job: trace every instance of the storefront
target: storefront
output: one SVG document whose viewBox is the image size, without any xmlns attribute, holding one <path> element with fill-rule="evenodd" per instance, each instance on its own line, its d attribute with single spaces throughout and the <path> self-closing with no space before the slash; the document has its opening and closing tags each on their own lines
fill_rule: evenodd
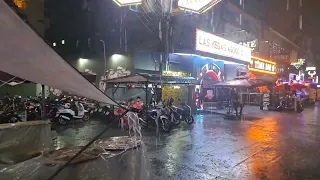
<svg viewBox="0 0 320 180">
<path fill-rule="evenodd" d="M 179 106 L 179 102 L 178 100 L 179 98 L 180 102 L 187 102 L 191 101 L 188 98 L 188 84 L 163 84 L 161 88 L 161 99 L 165 101 L 166 101 L 170 98 L 172 98 L 176 101 L 174 101 L 174 105 Z M 171 77 L 185 77 L 183 78 L 189 77 L 192 75 L 190 74 L 185 72 L 179 71 L 163 71 L 163 78 L 170 76 Z"/>
<path fill-rule="evenodd" d="M 195 94 L 194 96 L 200 99 L 204 102 L 213 102 L 216 100 L 214 84 L 223 81 L 231 80 L 239 76 L 248 76 L 248 67 L 251 62 L 251 49 L 249 48 L 214 35 L 203 31 L 196 28 L 195 45 L 195 50 L 189 50 L 179 51 L 170 55 L 170 63 L 177 63 L 183 66 L 187 65 L 192 63 L 190 70 L 191 75 L 199 81 L 194 90 Z"/>
</svg>

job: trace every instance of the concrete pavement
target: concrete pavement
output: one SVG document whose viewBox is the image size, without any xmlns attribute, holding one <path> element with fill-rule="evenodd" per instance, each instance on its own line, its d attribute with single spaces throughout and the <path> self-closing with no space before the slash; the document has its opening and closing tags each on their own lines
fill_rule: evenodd
<svg viewBox="0 0 320 180">
<path fill-rule="evenodd" d="M 235 179 L 239 180 L 252 179 L 288 179 L 292 180 L 299 179 L 320 179 L 320 172 L 317 167 L 320 167 L 320 152 L 319 148 L 320 136 L 320 107 L 306 109 L 301 114 L 295 113 L 261 112 L 255 115 L 259 118 L 252 118 L 235 121 L 236 120 L 225 120 L 221 115 L 197 115 L 194 124 L 190 126 L 183 123 L 169 134 L 163 134 L 159 137 L 155 137 L 155 131 L 144 132 L 144 142 L 147 147 L 148 157 L 152 166 L 152 173 L 156 179 L 163 180 L 192 180 L 199 179 L 203 180 L 220 179 Z M 61 126 L 57 128 L 57 145 L 60 147 L 76 145 L 83 145 L 99 132 L 106 126 L 103 122 L 94 120 L 87 123 L 78 123 L 66 126 Z M 114 136 L 125 135 L 126 133 L 117 129 L 110 129 L 104 136 Z"/>
</svg>

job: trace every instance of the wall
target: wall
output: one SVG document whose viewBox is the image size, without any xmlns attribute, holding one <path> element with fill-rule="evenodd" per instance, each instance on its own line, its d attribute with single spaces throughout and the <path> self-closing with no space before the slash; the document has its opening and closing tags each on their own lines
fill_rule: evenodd
<svg viewBox="0 0 320 180">
<path fill-rule="evenodd" d="M 106 91 L 106 94 L 110 97 L 115 99 L 113 100 L 120 101 L 125 101 L 131 98 L 135 99 L 138 95 L 141 99 L 141 100 L 145 101 L 145 97 L 146 95 L 145 91 L 141 88 L 138 88 L 138 87 L 134 89 L 122 88 L 118 88 L 115 93 L 113 97 L 112 92 L 112 88 L 108 88 Z M 115 90 L 114 88 L 113 91 Z"/>
<path fill-rule="evenodd" d="M 96 79 L 96 84 L 99 84 L 100 79 L 104 72 L 104 59 L 100 57 L 95 57 L 84 62 L 81 62 L 77 56 L 70 56 L 67 60 L 70 64 L 78 70 L 78 71 L 83 72 L 87 69 L 91 70 L 95 73 L 97 74 Z M 120 66 L 128 69 L 131 70 L 133 66 L 132 61 L 132 57 L 129 55 L 122 55 L 116 54 L 108 57 L 107 56 L 106 70 L 113 69 L 115 69 Z"/>
<path fill-rule="evenodd" d="M 194 57 L 192 56 L 183 56 L 175 54 L 170 54 L 169 57 L 169 63 L 170 61 L 169 70 L 172 71 L 180 71 L 189 73 L 193 73 L 194 69 Z"/>
<path fill-rule="evenodd" d="M 37 84 L 33 83 L 25 83 L 18 85 L 14 86 L 6 85 L 0 87 L 0 96 L 2 97 L 8 92 L 10 96 L 18 95 L 23 97 L 32 96 L 34 97 L 37 96 Z"/>
<path fill-rule="evenodd" d="M 28 21 L 33 28 L 43 37 L 44 37 L 44 32 L 48 25 L 48 21 L 45 20 L 44 15 L 44 0 L 31 0 L 27 2 L 27 7 L 25 11 L 26 15 L 27 15 Z"/>
<path fill-rule="evenodd" d="M 159 71 L 160 53 L 156 52 L 144 51 L 139 51 L 141 52 L 136 52 L 133 59 L 133 67 L 134 69 L 138 69 L 150 71 Z"/>
<path fill-rule="evenodd" d="M 299 0 L 290 0 L 289 3 L 288 10 L 287 7 L 287 0 L 268 0 L 267 3 L 268 12 L 267 17 L 267 23 L 269 26 L 282 34 L 284 34 L 291 40 L 293 40 L 294 36 L 298 33 L 300 32 L 299 25 L 299 17 L 301 9 L 299 7 Z M 306 1 L 307 0 L 304 0 L 303 3 Z"/>
</svg>

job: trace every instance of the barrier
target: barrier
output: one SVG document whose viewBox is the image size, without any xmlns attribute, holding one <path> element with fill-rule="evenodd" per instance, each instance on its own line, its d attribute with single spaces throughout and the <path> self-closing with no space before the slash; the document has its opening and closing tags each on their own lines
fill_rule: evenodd
<svg viewBox="0 0 320 180">
<path fill-rule="evenodd" d="M 247 105 L 251 105 L 260 106 L 262 102 L 262 95 L 264 94 L 260 93 L 241 93 L 241 96 L 243 104 Z"/>
<path fill-rule="evenodd" d="M 0 164 L 15 164 L 32 158 L 40 155 L 44 151 L 48 150 L 53 149 L 53 144 L 51 130 L 51 124 L 47 121 L 27 121 L 29 122 L 10 123 L 4 124 L 0 124 Z"/>
</svg>

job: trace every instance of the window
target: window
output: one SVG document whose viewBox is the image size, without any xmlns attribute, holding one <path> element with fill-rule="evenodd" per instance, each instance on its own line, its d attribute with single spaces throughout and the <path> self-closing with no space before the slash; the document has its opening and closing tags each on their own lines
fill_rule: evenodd
<svg viewBox="0 0 320 180">
<path fill-rule="evenodd" d="M 302 15 L 300 15 L 299 22 L 299 27 L 301 31 L 303 27 L 303 20 Z"/>
<path fill-rule="evenodd" d="M 287 0 L 287 3 L 286 10 L 289 11 L 290 1 L 291 0 Z"/>
</svg>

